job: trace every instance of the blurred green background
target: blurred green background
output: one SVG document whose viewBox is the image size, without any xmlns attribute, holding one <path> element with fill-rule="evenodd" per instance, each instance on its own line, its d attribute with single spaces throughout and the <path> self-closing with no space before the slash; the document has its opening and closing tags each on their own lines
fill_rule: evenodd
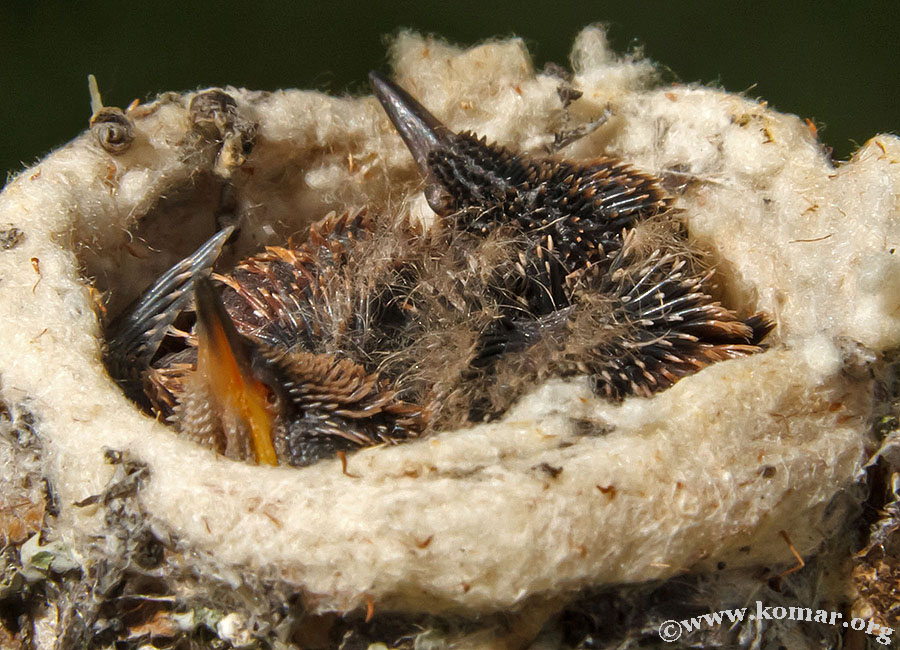
<svg viewBox="0 0 900 650">
<path fill-rule="evenodd" d="M 106 104 L 124 106 L 134 98 L 149 99 L 159 92 L 228 84 L 257 89 L 312 87 L 335 93 L 366 91 L 365 74 L 372 68 L 385 69 L 386 37 L 403 27 L 434 33 L 456 43 L 470 44 L 492 36 L 518 35 L 525 38 L 539 67 L 548 61 L 566 64 L 572 39 L 582 26 L 598 22 L 607 24 L 611 41 L 620 52 L 642 47 L 645 54 L 665 67 L 667 80 L 710 83 L 765 99 L 777 109 L 813 119 L 838 159 L 846 158 L 872 134 L 898 131 L 897 109 L 900 98 L 900 2 L 846 2 L 606 1 L 558 3 L 527 0 L 498 5 L 480 0 L 429 3 L 394 0 L 350 3 L 256 2 L 15 2 L 3 0 L 0 12 L 0 82 L 4 95 L 1 106 L 0 167 L 13 174 L 86 128 L 90 113 L 86 75 L 96 74 Z"/>
</svg>

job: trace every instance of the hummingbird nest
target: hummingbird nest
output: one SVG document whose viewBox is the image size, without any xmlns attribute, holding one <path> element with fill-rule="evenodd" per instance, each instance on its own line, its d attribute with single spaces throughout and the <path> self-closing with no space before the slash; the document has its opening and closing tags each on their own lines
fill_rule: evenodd
<svg viewBox="0 0 900 650">
<path fill-rule="evenodd" d="M 237 239 L 219 260 L 225 269 L 270 245 L 283 245 L 329 214 L 401 215 L 428 225 L 434 218 L 413 160 L 374 97 L 332 97 L 313 91 L 260 92 L 231 88 L 171 94 L 121 110 L 96 106 L 90 130 L 9 181 L 0 202 L 0 394 L 4 407 L 0 515 L 6 540 L 20 551 L 6 566 L 21 588 L 0 591 L 0 604 L 14 601 L 36 621 L 29 632 L 36 645 L 178 636 L 203 628 L 237 646 L 258 640 L 312 647 L 350 620 L 400 614 L 420 622 L 417 643 L 424 643 L 423 615 L 464 627 L 475 619 L 517 630 L 503 643 L 525 646 L 550 616 L 567 630 L 585 628 L 584 638 L 554 637 L 559 644 L 584 644 L 625 603 L 634 604 L 621 638 L 652 632 L 662 588 L 678 575 L 710 612 L 748 599 L 764 578 L 784 574 L 805 606 L 845 607 L 853 598 L 846 549 L 862 547 L 869 522 L 858 519 L 866 474 L 891 475 L 895 453 L 872 458 L 893 425 L 889 353 L 900 344 L 900 165 L 900 139 L 873 137 L 848 162 L 834 164 L 807 121 L 770 110 L 763 102 L 705 87 L 661 84 L 650 62 L 611 53 L 602 30 L 588 27 L 576 39 L 569 72 L 557 67 L 535 70 L 521 40 L 494 41 L 465 50 L 407 32 L 397 37 L 390 54 L 396 80 L 452 130 L 474 132 L 512 150 L 579 161 L 610 155 L 657 179 L 672 193 L 689 254 L 714 269 L 715 298 L 743 317 L 765 311 L 777 324 L 762 353 L 715 363 L 655 394 L 613 401 L 593 393 L 586 377 L 553 378 L 527 387 L 510 410 L 494 421 L 439 432 L 401 445 L 374 447 L 302 468 L 256 466 L 231 460 L 178 435 L 132 403 L 106 372 L 102 329 L 154 280 L 223 227 L 236 227 Z M 855 607 L 891 625 L 863 559 L 855 574 L 865 596 Z M 23 594 L 43 580 L 47 597 L 40 607 Z M 108 602 L 128 596 L 129 623 Z M 809 566 L 787 578 L 802 556 Z"/>
</svg>

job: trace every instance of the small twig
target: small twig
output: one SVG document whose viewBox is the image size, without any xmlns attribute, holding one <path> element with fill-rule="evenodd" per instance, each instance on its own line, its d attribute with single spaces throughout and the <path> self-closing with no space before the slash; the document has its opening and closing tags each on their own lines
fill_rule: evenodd
<svg viewBox="0 0 900 650">
<path fill-rule="evenodd" d="M 805 562 L 792 543 L 786 531 L 782 530 L 779 533 L 785 541 L 796 559 L 798 564 L 778 575 L 778 578 L 782 578 L 804 568 L 805 566 Z"/>
<path fill-rule="evenodd" d="M 40 267 L 40 261 L 38 257 L 33 257 L 29 259 L 34 270 L 38 276 L 38 280 L 34 285 L 32 289 L 32 293 L 35 293 L 36 288 L 42 279 L 42 275 Z"/>
<path fill-rule="evenodd" d="M 338 451 L 337 456 L 341 462 L 342 472 L 345 475 L 352 478 L 360 478 L 359 475 L 353 474 L 348 471 L 347 466 L 347 457 L 346 452 L 342 451 Z"/>
<path fill-rule="evenodd" d="M 367 623 L 371 621 L 374 616 L 374 600 L 370 594 L 365 596 L 366 607 L 366 611 L 365 622 Z"/>
<path fill-rule="evenodd" d="M 808 243 L 822 241 L 828 239 L 834 235 L 834 233 L 830 233 L 820 237 L 815 238 L 803 239 L 798 239 L 792 240 L 788 243 Z"/>
</svg>

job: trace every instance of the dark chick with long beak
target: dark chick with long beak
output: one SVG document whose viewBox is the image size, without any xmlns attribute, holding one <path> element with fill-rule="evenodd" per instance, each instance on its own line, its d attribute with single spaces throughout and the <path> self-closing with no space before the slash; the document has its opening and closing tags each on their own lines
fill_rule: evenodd
<svg viewBox="0 0 900 650">
<path fill-rule="evenodd" d="M 141 318 L 123 318 L 106 354 L 111 371 L 119 370 L 120 383 L 133 385 L 137 374 L 145 390 L 139 400 L 168 421 L 184 435 L 227 456 L 272 465 L 283 463 L 300 466 L 365 446 L 394 442 L 416 436 L 426 425 L 421 407 L 399 400 L 383 379 L 345 355 L 310 351 L 314 346 L 305 344 L 315 338 L 311 328 L 323 325 L 325 312 L 334 317 L 328 326 L 340 329 L 343 318 L 330 309 L 318 283 L 334 279 L 337 268 L 329 268 L 318 256 L 338 253 L 339 239 L 352 231 L 362 235 L 372 227 L 360 217 L 325 220 L 313 228 L 305 245 L 294 249 L 274 248 L 246 260 L 227 276 L 217 276 L 221 289 L 208 278 L 214 257 L 208 254 L 209 242 L 175 268 L 192 268 L 193 274 L 169 272 L 147 291 L 134 311 Z M 167 301 L 161 311 L 142 309 L 148 296 L 193 295 L 197 324 L 186 348 L 155 359 L 156 347 L 146 345 L 136 331 L 158 339 L 157 330 L 171 325 L 184 307 L 180 302 Z M 212 237 L 221 251 L 222 233 Z M 347 296 L 329 297 L 346 302 Z M 355 317 L 346 312 L 347 322 Z"/>
<path fill-rule="evenodd" d="M 131 397 L 168 421 L 184 435 L 227 456 L 264 464 L 304 465 L 361 447 L 401 442 L 422 435 L 501 416 L 528 388 L 548 377 L 587 375 L 597 395 L 616 400 L 630 395 L 649 396 L 713 362 L 754 353 L 773 325 L 764 314 L 742 319 L 709 296 L 710 272 L 698 266 L 687 246 L 685 235 L 658 180 L 610 157 L 583 163 L 522 155 L 445 126 L 399 86 L 374 73 L 370 77 L 375 94 L 410 151 L 424 181 L 424 194 L 439 218 L 429 230 L 398 215 L 345 214 L 321 219 L 300 245 L 270 248 L 245 260 L 229 273 L 209 275 L 230 230 L 220 232 L 161 278 L 108 331 L 107 366 Z M 197 325 L 183 349 L 159 355 L 162 338 L 193 299 Z"/>
</svg>

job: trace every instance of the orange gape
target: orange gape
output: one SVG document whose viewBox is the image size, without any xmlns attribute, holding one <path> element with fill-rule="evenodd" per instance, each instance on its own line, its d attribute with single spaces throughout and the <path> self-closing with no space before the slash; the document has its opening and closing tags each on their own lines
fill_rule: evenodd
<svg viewBox="0 0 900 650">
<path fill-rule="evenodd" d="M 269 390 L 264 383 L 242 371 L 221 322 L 214 322 L 208 331 L 204 326 L 199 335 L 199 346 L 197 360 L 197 371 L 203 373 L 209 383 L 211 394 L 222 402 L 219 406 L 240 418 L 249 432 L 257 464 L 278 465 L 278 459 L 272 439 L 272 419 L 267 409 Z"/>
<path fill-rule="evenodd" d="M 231 321 L 222 321 L 218 309 L 213 309 L 211 313 L 206 313 L 207 302 L 198 299 L 198 354 L 197 371 L 204 376 L 210 387 L 211 396 L 220 402 L 219 406 L 241 421 L 250 433 L 252 446 L 257 464 L 277 465 L 278 461 L 273 442 L 272 417 L 267 408 L 269 388 L 251 374 L 244 350 L 235 333 L 228 331 L 229 326 L 233 331 Z"/>
</svg>

